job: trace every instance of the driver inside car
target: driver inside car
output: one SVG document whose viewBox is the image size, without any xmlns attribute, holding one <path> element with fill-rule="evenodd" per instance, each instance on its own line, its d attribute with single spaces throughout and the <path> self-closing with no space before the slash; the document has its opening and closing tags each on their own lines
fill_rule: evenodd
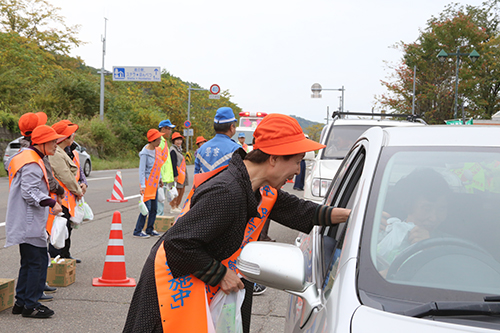
<svg viewBox="0 0 500 333">
<path fill-rule="evenodd" d="M 397 182 L 390 197 L 390 203 L 393 208 L 391 212 L 383 212 L 384 216 L 401 216 L 388 218 L 386 223 L 382 223 L 377 248 L 377 256 L 384 261 L 385 266 L 390 265 L 395 258 L 408 247 L 423 240 L 441 235 L 436 229 L 447 217 L 448 201 L 451 191 L 445 179 L 435 170 L 428 168 L 419 168 Z M 386 269 L 380 272 L 383 276 Z"/>
</svg>

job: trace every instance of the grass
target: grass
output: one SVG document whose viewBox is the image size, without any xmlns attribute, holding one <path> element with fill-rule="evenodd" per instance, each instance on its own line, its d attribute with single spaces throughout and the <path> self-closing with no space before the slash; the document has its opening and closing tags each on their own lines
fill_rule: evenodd
<svg viewBox="0 0 500 333">
<path fill-rule="evenodd" d="M 109 159 L 103 159 L 91 157 L 92 166 L 92 170 L 94 171 L 101 170 L 120 169 L 139 168 L 139 159 L 138 155 L 134 156 L 131 154 L 132 156 Z M 0 173 L 0 177 L 7 177 L 7 172 L 6 172 L 2 161 L 1 164 Z"/>
</svg>

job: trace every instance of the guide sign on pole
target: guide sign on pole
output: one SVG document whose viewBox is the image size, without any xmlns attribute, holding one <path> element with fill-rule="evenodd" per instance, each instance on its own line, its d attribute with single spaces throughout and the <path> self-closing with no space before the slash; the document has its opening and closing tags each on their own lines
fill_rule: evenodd
<svg viewBox="0 0 500 333">
<path fill-rule="evenodd" d="M 161 82 L 161 67 L 142 67 L 120 66 L 113 66 L 113 81 L 146 81 Z"/>
</svg>

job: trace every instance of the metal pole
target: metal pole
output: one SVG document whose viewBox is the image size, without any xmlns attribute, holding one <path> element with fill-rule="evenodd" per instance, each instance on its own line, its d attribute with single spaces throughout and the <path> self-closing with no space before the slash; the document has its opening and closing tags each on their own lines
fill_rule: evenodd
<svg viewBox="0 0 500 333">
<path fill-rule="evenodd" d="M 188 93 L 188 105 L 187 120 L 190 121 L 190 115 L 191 93 L 191 84 L 189 84 Z M 187 135 L 186 144 L 186 150 L 188 153 L 189 149 L 189 135 Z"/>
<path fill-rule="evenodd" d="M 457 119 L 458 109 L 457 111 L 458 105 L 458 88 L 459 72 L 460 54 L 460 47 L 457 47 L 457 51 L 456 54 L 457 58 L 456 67 L 456 84 L 455 95 L 454 114 L 454 119 Z"/>
<path fill-rule="evenodd" d="M 415 115 L 415 93 L 416 77 L 416 64 L 414 67 L 413 85 L 413 90 L 412 107 L 412 115 Z"/>
<path fill-rule="evenodd" d="M 326 116 L 327 123 L 326 123 L 328 126 L 329 122 L 329 106 L 327 106 L 327 118 Z"/>
<path fill-rule="evenodd" d="M 105 19 L 105 29 L 104 36 L 102 39 L 103 46 L 102 57 L 101 79 L 100 86 L 100 120 L 103 121 L 104 109 L 104 76 L 105 68 L 104 70 L 105 65 L 105 61 L 106 43 L 106 32 L 107 18 L 103 18 Z"/>
<path fill-rule="evenodd" d="M 344 86 L 342 86 L 342 108 L 341 106 L 342 110 L 340 111 L 344 112 L 344 89 L 345 91 Z"/>
</svg>

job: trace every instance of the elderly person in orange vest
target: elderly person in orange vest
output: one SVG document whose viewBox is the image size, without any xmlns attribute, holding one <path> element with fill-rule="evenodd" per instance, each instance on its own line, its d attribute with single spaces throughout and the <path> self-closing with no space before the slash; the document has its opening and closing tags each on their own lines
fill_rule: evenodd
<svg viewBox="0 0 500 333">
<path fill-rule="evenodd" d="M 69 258 L 74 259 L 70 254 L 72 227 L 70 219 L 75 213 L 76 201 L 83 197 L 83 191 L 77 180 L 79 172 L 78 167 L 67 154 L 64 149 L 73 143 L 75 133 L 78 128 L 76 125 L 70 126 L 68 121 L 63 120 L 52 125 L 52 128 L 59 134 L 63 136 L 58 142 L 58 146 L 54 155 L 49 157 L 49 160 L 53 170 L 54 174 L 60 185 L 64 188 L 65 192 L 62 202 L 64 216 L 67 220 L 67 225 L 69 236 L 65 242 L 65 246 L 61 249 L 56 249 L 51 245 L 49 245 L 49 251 L 52 258 L 58 255 L 62 258 Z M 48 230 L 50 230 L 52 221 L 49 217 Z M 78 263 L 82 261 L 80 259 L 76 259 Z"/>
<path fill-rule="evenodd" d="M 157 193 L 161 180 L 161 168 L 168 158 L 168 145 L 165 145 L 162 151 L 159 147 L 163 134 L 156 129 L 150 129 L 147 133 L 148 144 L 145 145 L 139 154 L 140 158 L 139 171 L 140 189 L 140 193 L 145 204 L 148 209 L 148 221 L 145 233 L 143 230 L 147 217 L 140 213 L 137 220 L 133 235 L 138 238 L 148 238 L 151 236 L 161 236 L 154 228 L 154 224 L 157 213 Z"/>
<path fill-rule="evenodd" d="M 287 181 L 300 172 L 300 162 L 307 151 L 321 149 L 325 146 L 305 138 L 300 126 L 294 118 L 279 114 L 270 114 L 263 119 L 254 132 L 255 141 L 254 150 L 246 155 L 242 148 L 236 151 L 228 166 L 205 173 L 195 175 L 193 188 L 177 221 L 160 239 L 154 246 L 146 262 L 132 300 L 125 327 L 123 332 L 207 332 L 210 324 L 206 310 L 214 295 L 220 290 L 227 294 L 246 288 L 245 299 L 241 308 L 243 332 L 249 332 L 253 288 L 254 284 L 238 277 L 235 261 L 244 245 L 257 239 L 267 218 L 307 234 L 316 225 L 328 226 L 346 221 L 351 210 L 320 205 L 301 199 L 280 189 Z"/>
<path fill-rule="evenodd" d="M 49 213 L 49 207 L 53 208 L 53 213 L 58 214 L 63 210 L 57 201 L 49 197 L 49 183 L 45 166 L 42 158 L 47 155 L 54 155 L 57 146 L 56 140 L 62 137 L 51 128 L 43 124 L 34 129 L 31 134 L 32 145 L 28 148 L 24 148 L 10 159 L 8 170 L 9 174 L 9 193 L 6 217 L 6 246 L 19 245 L 21 264 L 16 289 L 16 300 L 12 310 L 12 314 L 20 314 L 24 317 L 47 318 L 53 315 L 54 311 L 40 304 L 39 300 L 44 290 L 48 264 L 46 223 Z"/>
<path fill-rule="evenodd" d="M 182 153 L 182 145 L 184 138 L 180 133 L 176 132 L 172 134 L 172 145 L 170 151 L 171 158 L 172 162 L 172 166 L 177 170 L 178 175 L 175 184 L 179 195 L 170 202 L 171 210 L 172 213 L 180 213 L 181 210 L 179 206 L 182 204 L 182 199 L 184 194 L 185 188 L 188 184 L 188 178 L 186 166 L 186 161 L 184 156 Z"/>
</svg>

